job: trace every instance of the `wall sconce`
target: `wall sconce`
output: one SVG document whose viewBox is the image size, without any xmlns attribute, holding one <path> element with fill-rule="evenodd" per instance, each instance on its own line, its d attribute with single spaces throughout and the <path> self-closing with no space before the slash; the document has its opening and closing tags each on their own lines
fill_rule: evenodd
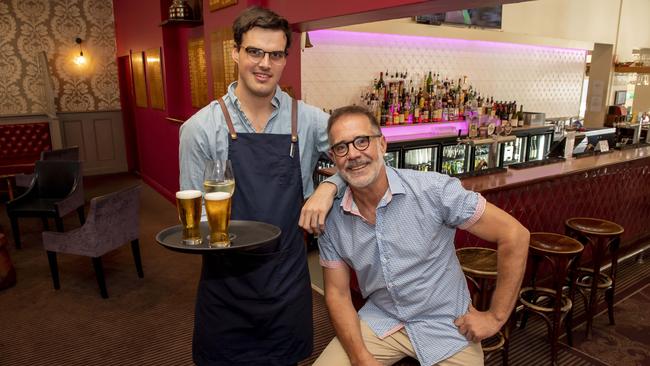
<svg viewBox="0 0 650 366">
<path fill-rule="evenodd" d="M 309 34 L 310 33 L 306 32 L 305 41 L 305 48 L 312 48 L 313 46 L 313 45 L 310 40 Z"/>
<path fill-rule="evenodd" d="M 83 51 L 81 46 L 82 40 L 81 38 L 77 37 L 75 40 L 75 41 L 79 46 L 79 51 L 80 49 L 79 56 L 75 57 L 74 62 L 76 65 L 80 66 L 85 65 L 87 61 L 85 56 L 83 55 Z"/>
</svg>

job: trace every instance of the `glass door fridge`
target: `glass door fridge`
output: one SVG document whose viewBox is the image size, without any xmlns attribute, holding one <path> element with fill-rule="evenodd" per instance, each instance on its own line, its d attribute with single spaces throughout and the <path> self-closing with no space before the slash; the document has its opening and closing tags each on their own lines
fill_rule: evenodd
<svg viewBox="0 0 650 366">
<path fill-rule="evenodd" d="M 499 144 L 500 156 L 501 162 L 503 163 L 500 165 L 504 167 L 512 164 L 524 162 L 526 158 L 526 146 L 527 136 L 517 136 L 516 140 L 504 142 Z"/>
<path fill-rule="evenodd" d="M 437 145 L 428 145 L 415 148 L 404 148 L 404 168 L 422 171 L 437 171 L 437 162 L 438 152 L 440 147 Z"/>
<path fill-rule="evenodd" d="M 486 169 L 488 168 L 490 163 L 489 158 L 489 154 L 490 144 L 479 144 L 481 145 L 476 145 L 472 147 L 472 157 L 471 170 L 476 171 Z"/>
<path fill-rule="evenodd" d="M 549 151 L 552 140 L 553 132 L 546 132 L 548 133 L 537 134 L 529 136 L 528 141 L 527 157 L 526 161 L 530 161 L 541 160 L 545 158 Z"/>
<path fill-rule="evenodd" d="M 459 144 L 455 143 L 443 144 L 441 158 L 441 168 L 440 172 L 446 174 L 451 175 L 463 173 L 467 172 L 468 170 L 470 158 L 469 145 L 463 144 Z"/>
<path fill-rule="evenodd" d="M 402 150 L 400 148 L 396 148 L 390 149 L 390 147 L 384 155 L 384 161 L 387 163 L 385 164 L 394 168 L 401 168 L 402 158 L 401 154 Z"/>
</svg>

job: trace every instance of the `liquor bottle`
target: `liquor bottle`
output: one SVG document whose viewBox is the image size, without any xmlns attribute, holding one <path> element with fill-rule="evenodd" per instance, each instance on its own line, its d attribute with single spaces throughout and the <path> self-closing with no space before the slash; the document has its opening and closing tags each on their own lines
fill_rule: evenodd
<svg viewBox="0 0 650 366">
<path fill-rule="evenodd" d="M 517 114 L 517 122 L 518 120 L 517 126 L 519 127 L 523 127 L 524 125 L 524 118 L 523 109 L 523 105 L 520 105 L 520 109 L 518 113 Z"/>
<path fill-rule="evenodd" d="M 426 91 L 431 95 L 433 91 L 432 87 L 433 83 L 432 74 L 430 70 L 429 73 L 426 79 Z"/>
</svg>

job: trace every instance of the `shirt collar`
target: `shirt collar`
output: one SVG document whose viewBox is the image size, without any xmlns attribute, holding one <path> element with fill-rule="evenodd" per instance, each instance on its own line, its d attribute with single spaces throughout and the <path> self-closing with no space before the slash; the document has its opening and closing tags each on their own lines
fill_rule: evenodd
<svg viewBox="0 0 650 366">
<path fill-rule="evenodd" d="M 241 111 L 241 104 L 239 100 L 235 94 L 235 90 L 238 82 L 234 81 L 228 86 L 227 95 L 231 100 L 234 105 Z M 281 101 L 280 97 L 283 93 L 280 87 L 276 85 L 276 90 L 274 95 L 271 101 L 272 106 L 276 109 L 280 108 Z"/>
<path fill-rule="evenodd" d="M 392 200 L 392 196 L 396 194 L 405 194 L 405 190 L 401 179 L 394 168 L 386 166 L 386 172 L 389 186 L 385 194 L 381 200 L 385 203 L 380 203 L 380 206 L 386 205 Z M 348 186 L 345 191 L 340 204 L 343 211 L 356 215 L 361 216 L 357 206 L 353 199 L 353 194 L 349 186 Z"/>
</svg>

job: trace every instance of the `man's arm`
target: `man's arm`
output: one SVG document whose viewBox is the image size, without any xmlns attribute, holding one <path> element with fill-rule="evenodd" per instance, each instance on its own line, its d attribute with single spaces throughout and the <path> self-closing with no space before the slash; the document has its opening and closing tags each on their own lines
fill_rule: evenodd
<svg viewBox="0 0 650 366">
<path fill-rule="evenodd" d="M 338 339 L 348 355 L 352 365 L 380 365 L 366 347 L 361 334 L 360 321 L 352 303 L 350 291 L 350 281 L 349 268 L 346 264 L 335 268 L 323 268 L 325 289 L 325 299 L 334 328 Z"/>
<path fill-rule="evenodd" d="M 325 224 L 325 220 L 332 206 L 335 197 L 343 193 L 346 187 L 345 181 L 336 174 L 321 183 L 303 205 L 299 221 L 299 226 L 310 233 L 315 234 L 321 234 L 324 230 Z"/>
<path fill-rule="evenodd" d="M 497 279 L 489 310 L 484 312 L 480 312 L 472 308 L 467 314 L 456 320 L 456 324 L 468 340 L 477 342 L 493 335 L 505 324 L 515 304 L 521 284 L 525 270 L 530 235 L 527 229 L 511 216 L 502 210 L 488 202 L 484 212 L 476 223 L 466 230 L 484 240 L 497 243 Z"/>
</svg>

